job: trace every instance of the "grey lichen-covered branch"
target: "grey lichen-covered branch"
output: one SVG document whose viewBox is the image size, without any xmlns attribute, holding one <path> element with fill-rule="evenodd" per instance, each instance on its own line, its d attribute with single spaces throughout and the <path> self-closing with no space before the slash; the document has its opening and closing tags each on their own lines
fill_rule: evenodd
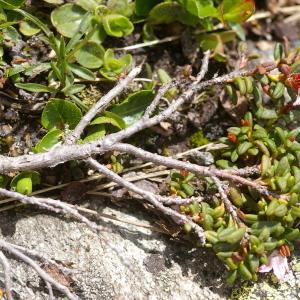
<svg viewBox="0 0 300 300">
<path fill-rule="evenodd" d="M 138 187 L 107 168 L 99 163 L 93 159 L 89 159 L 88 162 L 91 166 L 99 172 L 105 175 L 110 179 L 115 182 L 119 185 L 127 189 L 140 195 L 166 216 L 169 216 L 178 221 L 178 223 L 183 224 L 188 223 L 198 236 L 202 244 L 206 243 L 205 242 L 205 238 L 203 229 L 199 225 L 195 223 L 189 218 L 181 214 L 175 210 L 171 208 L 164 206 L 160 200 L 160 196 L 144 190 Z"/>
<path fill-rule="evenodd" d="M 66 139 L 66 144 L 72 144 L 77 141 L 80 137 L 85 128 L 87 127 L 94 117 L 108 106 L 114 98 L 124 91 L 133 80 L 142 70 L 142 64 L 137 67 L 132 69 L 126 78 L 122 80 L 112 89 L 97 102 L 83 117 L 78 124 L 75 129 Z"/>
<path fill-rule="evenodd" d="M 14 299 L 12 293 L 12 279 L 11 268 L 10 264 L 8 260 L 2 251 L 0 251 L 0 262 L 3 268 L 4 274 L 5 291 L 7 299 L 9 300 L 13 300 Z"/>
<path fill-rule="evenodd" d="M 176 223 L 189 225 L 199 238 L 200 243 L 205 244 L 205 236 L 204 231 L 200 225 L 193 221 L 191 217 L 180 213 L 177 209 L 171 206 L 191 203 L 195 198 L 183 199 L 162 196 L 142 189 L 109 169 L 92 158 L 95 155 L 100 155 L 113 150 L 127 153 L 153 163 L 176 169 L 184 169 L 202 176 L 209 176 L 217 181 L 221 178 L 254 188 L 263 194 L 267 195 L 271 194 L 266 188 L 257 183 L 245 178 L 258 170 L 222 170 L 194 164 L 174 158 L 161 156 L 122 142 L 143 130 L 154 126 L 167 119 L 172 119 L 172 115 L 184 104 L 191 100 L 195 93 L 215 85 L 226 83 L 236 77 L 250 74 L 254 71 L 240 71 L 221 76 L 205 81 L 203 80 L 208 71 L 210 52 L 204 54 L 202 67 L 198 75 L 192 83 L 184 89 L 180 96 L 165 109 L 157 114 L 153 115 L 163 96 L 172 86 L 179 86 L 179 83 L 174 81 L 161 87 L 157 92 L 153 101 L 146 110 L 142 118 L 132 125 L 118 132 L 106 136 L 99 140 L 83 144 L 76 144 L 85 129 L 96 115 L 104 111 L 118 95 L 124 91 L 133 80 L 141 71 L 142 65 L 135 68 L 108 93 L 101 98 L 85 115 L 73 131 L 67 136 L 64 144 L 56 147 L 45 153 L 23 155 L 18 157 L 8 157 L 0 156 L 0 174 L 15 171 L 29 170 L 51 167 L 73 160 L 85 160 L 90 167 L 103 174 L 108 178 L 119 185 L 141 196 L 156 209 L 163 214 L 172 218 Z M 32 204 L 57 213 L 69 215 L 84 223 L 94 231 L 100 233 L 105 229 L 80 213 L 73 205 L 56 200 L 23 195 L 16 192 L 0 188 L 0 195 L 13 198 L 27 204 Z M 31 266 L 44 279 L 52 298 L 52 287 L 56 288 L 71 299 L 79 299 L 70 290 L 57 282 L 44 271 L 39 266 L 30 256 L 40 260 L 40 256 L 16 246 L 0 240 L 0 249 L 13 255 Z M 8 268 L 6 268 L 6 281 L 7 289 L 11 290 L 11 285 Z M 0 257 L 2 264 L 7 266 L 5 257 Z M 227 197 L 225 205 L 230 209 L 230 204 Z M 196 201 L 202 201 L 201 197 Z"/>
<path fill-rule="evenodd" d="M 78 300 L 79 298 L 74 294 L 65 286 L 60 283 L 54 279 L 48 274 L 32 259 L 3 240 L 0 240 L 0 247 L 2 250 L 7 252 L 24 262 L 34 269 L 43 280 L 53 286 L 58 290 L 65 295 L 71 300 Z"/>
<path fill-rule="evenodd" d="M 101 154 L 113 150 L 113 145 L 132 136 L 136 133 L 144 129 L 154 126 L 167 119 L 172 117 L 172 115 L 181 105 L 189 100 L 196 91 L 200 91 L 205 87 L 212 86 L 216 84 L 224 83 L 238 75 L 245 74 L 245 71 L 241 72 L 234 72 L 224 76 L 219 77 L 206 81 L 200 83 L 196 80 L 189 89 L 182 93 L 183 94 L 166 109 L 158 114 L 150 118 L 146 115 L 133 125 L 118 132 L 109 135 L 99 140 L 85 144 L 75 145 L 63 145 L 55 148 L 45 153 L 23 155 L 18 157 L 10 157 L 0 156 L 0 173 L 4 173 L 14 171 L 19 171 L 31 169 L 39 169 L 47 167 L 52 167 L 65 162 L 73 160 L 79 160 L 86 159 L 96 154 Z M 227 179 L 238 180 L 236 181 L 242 180 L 241 177 L 234 175 L 230 172 L 226 171 L 216 171 L 212 172 L 206 167 L 199 166 L 203 174 L 219 176 Z M 98 114 L 95 110 L 93 114 Z"/>
</svg>

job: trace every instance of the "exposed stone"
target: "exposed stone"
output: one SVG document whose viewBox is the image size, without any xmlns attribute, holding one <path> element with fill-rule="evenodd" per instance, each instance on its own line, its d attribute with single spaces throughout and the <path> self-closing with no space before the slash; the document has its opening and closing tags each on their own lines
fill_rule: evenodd
<svg viewBox="0 0 300 300">
<path fill-rule="evenodd" d="M 172 240 L 170 236 L 159 233 L 152 232 L 148 229 L 121 222 L 103 220 L 99 218 L 98 222 L 106 226 L 108 230 L 100 236 L 94 233 L 83 224 L 67 219 L 45 213 L 36 212 L 32 207 L 30 209 L 22 210 L 16 213 L 3 213 L 0 220 L 2 235 L 6 240 L 43 253 L 48 257 L 64 262 L 73 263 L 73 268 L 77 271 L 73 278 L 74 282 L 73 289 L 83 300 L 114 299 L 148 299 L 155 300 L 166 299 L 175 300 L 180 299 L 187 300 L 226 299 L 230 293 L 222 278 L 225 270 L 222 265 L 209 250 L 201 249 L 193 249 L 190 244 Z M 14 282 L 14 288 L 19 299 L 34 300 L 40 300 L 49 299 L 44 283 L 33 270 L 17 261 L 11 260 L 15 277 Z M 116 209 L 97 205 L 95 203 L 91 205 L 100 212 L 117 216 L 119 219 L 151 225 L 155 225 L 152 216 L 133 203 L 129 210 Z M 59 294 L 55 294 L 55 299 L 62 299 Z"/>
</svg>

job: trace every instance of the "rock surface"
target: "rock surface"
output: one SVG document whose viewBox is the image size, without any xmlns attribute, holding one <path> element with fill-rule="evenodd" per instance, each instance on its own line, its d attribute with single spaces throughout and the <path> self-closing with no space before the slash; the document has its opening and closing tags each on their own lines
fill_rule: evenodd
<svg viewBox="0 0 300 300">
<path fill-rule="evenodd" d="M 229 289 L 223 283 L 222 276 L 225 270 L 210 251 L 194 249 L 189 245 L 171 240 L 169 236 L 159 233 L 154 233 L 148 229 L 116 221 L 109 221 L 99 218 L 97 222 L 106 226 L 108 230 L 99 236 L 88 229 L 85 225 L 66 218 L 51 215 L 28 208 L 16 212 L 2 213 L 0 223 L 2 237 L 8 241 L 43 253 L 48 257 L 61 261 L 73 263 L 73 268 L 77 271 L 73 278 L 75 282 L 72 288 L 82 300 L 111 299 L 149 299 L 153 300 L 168 299 L 198 299 L 227 299 L 230 293 Z M 16 261 L 12 260 L 14 278 L 14 287 L 17 295 L 16 299 L 36 300 L 49 299 L 44 283 L 33 270 Z M 114 215 L 123 220 L 153 225 L 150 214 L 141 211 L 141 207 L 130 206 L 130 209 L 124 209 L 109 207 L 92 202 L 92 208 L 104 213 Z M 62 299 L 61 295 L 56 294 L 54 299 Z M 103 237 L 110 243 L 104 242 Z M 117 253 L 121 253 L 121 257 Z"/>
<path fill-rule="evenodd" d="M 145 299 L 156 300 L 205 300 L 210 299 L 253 300 L 257 299 L 270 300 L 286 299 L 291 300 L 300 299 L 300 266 L 299 253 L 292 259 L 290 264 L 294 273 L 294 280 L 280 285 L 273 280 L 273 276 L 267 275 L 257 283 L 245 283 L 233 290 L 225 284 L 223 276 L 225 271 L 221 264 L 210 251 L 203 249 L 193 249 L 190 245 L 174 240 L 169 236 L 138 226 L 121 222 L 98 218 L 97 222 L 105 226 L 107 230 L 100 236 L 91 231 L 85 225 L 69 219 L 36 211 L 32 207 L 14 212 L 2 213 L 0 220 L 1 237 L 10 242 L 44 253 L 47 257 L 60 261 L 73 263 L 74 270 L 72 290 L 84 300 L 112 299 L 121 300 L 141 300 Z M 15 299 L 28 300 L 44 300 L 49 299 L 44 283 L 32 269 L 17 261 L 10 259 L 14 276 Z M 102 213 L 113 215 L 123 220 L 141 223 L 145 225 L 155 225 L 152 215 L 144 211 L 141 206 L 131 205 L 126 209 L 92 201 L 90 208 Z M 55 292 L 55 299 L 66 299 L 61 295 Z"/>
</svg>

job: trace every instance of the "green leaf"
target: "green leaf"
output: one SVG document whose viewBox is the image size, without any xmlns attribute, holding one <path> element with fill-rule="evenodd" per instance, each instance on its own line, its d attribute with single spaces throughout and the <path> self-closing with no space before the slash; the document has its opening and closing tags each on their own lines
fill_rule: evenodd
<svg viewBox="0 0 300 300">
<path fill-rule="evenodd" d="M 72 37 L 68 43 L 65 48 L 65 53 L 68 53 L 73 50 L 73 49 L 79 42 L 83 35 L 88 34 L 89 29 L 91 26 L 92 16 L 88 11 L 82 18 L 80 24 L 77 29 L 77 30 Z"/>
<path fill-rule="evenodd" d="M 31 92 L 48 92 L 50 93 L 57 92 L 57 90 L 53 88 L 41 84 L 31 83 L 16 83 L 15 86 L 21 89 Z"/>
<path fill-rule="evenodd" d="M 300 73 L 300 59 L 299 61 L 297 60 L 296 62 L 291 65 L 291 73 Z"/>
<path fill-rule="evenodd" d="M 191 14 L 196 16 L 200 18 L 213 17 L 217 16 L 218 15 L 218 11 L 214 6 L 214 4 L 212 0 L 200 0 L 202 1 L 196 0 L 179 0 L 179 1 L 187 11 Z"/>
<path fill-rule="evenodd" d="M 168 83 L 172 81 L 172 79 L 168 73 L 163 69 L 158 69 L 157 72 L 158 77 L 162 84 L 164 84 Z"/>
<path fill-rule="evenodd" d="M 22 194 L 27 195 L 32 193 L 32 186 L 33 186 L 31 178 L 23 178 L 19 180 L 18 181 L 16 185 L 16 188 L 15 188 L 17 192 Z"/>
<path fill-rule="evenodd" d="M 80 6 L 84 9 L 88 11 L 93 11 L 101 4 L 102 0 L 76 0 L 75 3 Z"/>
<path fill-rule="evenodd" d="M 255 4 L 254 0 L 224 0 L 220 5 L 218 9 L 219 10 L 219 14 L 218 18 L 223 22 L 228 22 L 241 23 L 247 20 L 255 11 Z"/>
<path fill-rule="evenodd" d="M 233 163 L 237 161 L 239 157 L 238 152 L 237 154 L 237 150 L 234 150 L 231 154 L 231 160 Z"/>
<path fill-rule="evenodd" d="M 274 215 L 281 218 L 285 216 L 288 210 L 286 205 L 284 204 L 280 204 L 275 210 Z"/>
<path fill-rule="evenodd" d="M 278 116 L 275 110 L 269 109 L 262 107 L 260 107 L 257 111 L 255 115 L 256 115 L 257 118 L 267 120 L 277 119 L 278 117 Z"/>
<path fill-rule="evenodd" d="M 75 57 L 78 63 L 84 67 L 89 69 L 93 69 L 100 68 L 103 64 L 103 59 L 105 52 L 104 48 L 100 45 L 97 43 L 93 42 L 89 42 L 86 44 L 75 53 Z"/>
<path fill-rule="evenodd" d="M 103 67 L 100 71 L 101 75 L 105 78 L 111 81 L 115 81 L 119 78 L 117 78 L 118 73 L 117 75 L 115 72 L 108 70 L 104 68 Z"/>
<path fill-rule="evenodd" d="M 153 7 L 163 1 L 161 0 L 146 0 L 148 1 L 142 0 L 136 0 L 135 3 L 135 11 L 138 16 L 142 16 L 143 17 L 147 16 Z"/>
<path fill-rule="evenodd" d="M 230 285 L 233 285 L 237 278 L 237 274 L 238 274 L 237 270 L 233 270 L 229 272 L 226 278 L 226 282 Z"/>
<path fill-rule="evenodd" d="M 88 128 L 88 132 L 86 137 L 84 138 L 83 142 L 88 142 L 100 139 L 105 136 L 106 131 L 104 125 L 103 124 L 91 126 Z"/>
<path fill-rule="evenodd" d="M 40 32 L 41 30 L 38 26 L 33 23 L 29 21 L 21 21 L 19 25 L 19 29 L 22 34 L 26 36 L 32 36 Z"/>
<path fill-rule="evenodd" d="M 261 165 L 261 173 L 262 177 L 263 177 L 267 175 L 269 170 L 270 170 L 272 163 L 271 165 L 271 160 L 269 156 L 265 155 L 262 156 Z"/>
<path fill-rule="evenodd" d="M 165 23 L 166 24 L 172 23 L 176 21 L 178 21 L 184 24 L 193 26 L 194 25 L 198 23 L 199 19 L 195 16 L 190 14 L 179 4 L 175 2 L 164 2 L 155 6 L 150 12 L 148 17 L 148 21 L 152 24 L 156 25 Z"/>
<path fill-rule="evenodd" d="M 8 77 L 10 77 L 20 73 L 24 71 L 25 69 L 26 68 L 22 65 L 14 65 L 16 66 L 7 69 L 8 73 L 8 75 L 7 73 Z"/>
<path fill-rule="evenodd" d="M 104 114 L 104 116 L 99 117 L 93 120 L 90 124 L 90 125 L 109 124 L 110 124 L 118 128 L 119 129 L 123 129 L 127 126 L 126 125 L 122 118 L 121 119 L 118 115 L 108 111 L 107 110 Z"/>
<path fill-rule="evenodd" d="M 129 1 L 127 0 L 108 0 L 107 4 L 107 8 L 109 9 L 111 13 L 119 14 L 124 16 L 129 17 L 133 14 L 133 7 Z"/>
<path fill-rule="evenodd" d="M 1 23 L 0 25 L 0 29 L 4 29 L 11 26 L 12 25 L 14 25 L 18 23 L 16 22 L 4 22 L 6 23 Z"/>
<path fill-rule="evenodd" d="M 61 142 L 61 138 L 64 132 L 58 129 L 53 129 L 47 133 L 36 145 L 34 148 L 34 152 L 37 153 L 46 152 L 52 148 L 54 146 Z"/>
<path fill-rule="evenodd" d="M 14 11 L 20 14 L 36 25 L 45 33 L 47 37 L 53 36 L 53 34 L 46 24 L 44 23 L 36 17 L 21 9 L 17 9 Z M 50 42 L 51 46 L 53 45 Z"/>
<path fill-rule="evenodd" d="M 217 160 L 216 163 L 217 166 L 223 169 L 228 169 L 234 167 L 234 164 L 231 162 L 227 160 L 221 159 L 219 160 Z"/>
<path fill-rule="evenodd" d="M 49 71 L 51 68 L 51 64 L 49 63 L 39 63 L 35 64 L 30 64 L 30 66 L 25 68 L 25 70 L 24 74 L 27 76 L 33 77 L 39 75 L 41 73 Z"/>
<path fill-rule="evenodd" d="M 110 80 L 116 80 L 118 75 L 120 74 L 131 65 L 132 61 L 132 56 L 129 54 L 122 56 L 119 58 L 115 58 L 114 53 L 112 49 L 108 49 L 105 53 L 104 58 L 104 68 L 101 69 L 100 72 L 104 77 Z"/>
<path fill-rule="evenodd" d="M 34 171 L 23 171 L 12 179 L 10 186 L 15 190 L 20 193 L 25 194 L 30 194 L 32 191 L 32 187 L 35 185 L 40 184 L 41 178 L 40 180 L 40 175 L 38 172 Z"/>
<path fill-rule="evenodd" d="M 76 64 L 69 64 L 68 66 L 71 71 L 79 77 L 86 80 L 94 81 L 96 77 L 93 72 L 92 72 L 88 69 L 80 66 Z"/>
<path fill-rule="evenodd" d="M 285 155 L 279 162 L 279 163 L 276 169 L 275 174 L 277 176 L 282 176 L 289 172 L 290 170 L 290 165 L 287 157 Z"/>
<path fill-rule="evenodd" d="M 15 9 L 21 6 L 25 3 L 26 0 L 11 0 L 3 1 L 5 0 L 0 0 L 0 7 L 5 9 L 9 9 L 10 10 Z"/>
<path fill-rule="evenodd" d="M 227 129 L 227 131 L 229 134 L 233 134 L 237 136 L 240 134 L 241 130 L 241 128 L 237 127 L 231 127 Z"/>
<path fill-rule="evenodd" d="M 10 26 L 6 27 L 3 31 L 4 38 L 5 40 L 9 40 L 9 41 L 17 43 L 20 38 L 20 36 L 18 32 L 14 27 Z"/>
<path fill-rule="evenodd" d="M 69 96 L 72 95 L 76 94 L 80 92 L 84 89 L 85 89 L 86 86 L 83 84 L 73 84 L 69 86 L 63 90 L 64 94 Z"/>
<path fill-rule="evenodd" d="M 94 29 L 94 31 L 92 35 L 90 36 L 89 41 L 91 41 L 95 42 L 99 44 L 103 43 L 107 35 L 105 31 L 102 23 L 98 25 L 96 29 Z"/>
<path fill-rule="evenodd" d="M 198 38 L 200 45 L 203 50 L 204 51 L 209 50 L 213 50 L 215 54 L 223 54 L 224 50 L 224 43 L 226 43 L 235 40 L 236 36 L 236 33 L 232 30 L 227 30 L 229 31 L 219 32 L 221 33 L 203 34 L 199 35 Z"/>
<path fill-rule="evenodd" d="M 50 130 L 53 128 L 64 129 L 64 125 L 69 125 L 69 129 L 73 130 L 80 120 L 82 116 L 81 110 L 77 106 L 71 102 L 65 100 L 59 99 L 53 99 L 48 102 L 43 111 L 41 121 L 42 125 L 47 129 Z"/>
<path fill-rule="evenodd" d="M 59 33 L 66 37 L 72 38 L 73 36 L 77 31 L 85 14 L 86 14 L 86 11 L 79 6 L 74 4 L 69 3 L 59 7 L 52 11 L 51 16 L 51 21 L 53 25 L 57 30 Z"/>
<path fill-rule="evenodd" d="M 184 191 L 187 195 L 188 196 L 192 196 L 194 193 L 194 189 L 191 185 L 186 183 L 182 183 L 181 185 Z"/>
<path fill-rule="evenodd" d="M 149 90 L 143 90 L 132 94 L 125 100 L 121 103 L 114 106 L 112 108 L 110 111 L 116 114 L 122 118 L 127 126 L 128 126 L 134 123 L 140 119 L 143 115 L 146 109 L 150 104 L 153 100 L 155 96 L 153 92 Z"/>
<path fill-rule="evenodd" d="M 0 8 L 0 24 L 4 23 L 8 21 L 7 15 L 6 14 L 2 8 Z M 15 21 L 13 20 L 8 20 L 11 21 Z"/>
<path fill-rule="evenodd" d="M 246 34 L 245 29 L 241 24 L 235 23 L 231 23 L 229 24 L 231 28 L 232 29 L 233 29 L 238 37 L 241 41 L 246 41 Z"/>
<path fill-rule="evenodd" d="M 104 65 L 105 69 L 115 72 L 116 74 L 120 74 L 124 69 L 131 65 L 132 61 L 132 57 L 130 54 L 124 55 L 119 58 L 115 58 L 114 53 L 112 49 L 108 49 L 105 53 L 104 58 Z"/>
<path fill-rule="evenodd" d="M 276 177 L 276 183 L 278 187 L 281 192 L 286 192 L 287 190 L 288 179 L 290 175 L 291 174 L 287 174 L 284 176 L 280 177 Z"/>
<path fill-rule="evenodd" d="M 103 23 L 104 29 L 107 34 L 111 36 L 118 37 L 126 36 L 132 33 L 134 29 L 134 27 L 130 20 L 126 17 L 118 14 L 110 14 L 103 17 Z"/>
<path fill-rule="evenodd" d="M 236 228 L 234 232 L 226 236 L 225 241 L 231 244 L 234 244 L 241 240 L 243 236 L 244 236 L 246 231 L 246 227 L 242 227 L 242 228 L 237 229 Z"/>
<path fill-rule="evenodd" d="M 278 42 L 275 44 L 274 51 L 273 55 L 275 60 L 278 61 L 284 57 L 284 45 L 281 43 Z"/>
<path fill-rule="evenodd" d="M 253 145 L 252 143 L 246 141 L 242 143 L 238 146 L 237 151 L 238 155 L 242 155 L 248 151 Z"/>
</svg>

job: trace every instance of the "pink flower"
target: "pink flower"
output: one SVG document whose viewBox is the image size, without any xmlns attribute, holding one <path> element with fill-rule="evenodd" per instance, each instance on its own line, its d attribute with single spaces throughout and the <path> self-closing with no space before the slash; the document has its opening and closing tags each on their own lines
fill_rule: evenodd
<svg viewBox="0 0 300 300">
<path fill-rule="evenodd" d="M 260 266 L 258 272 L 262 273 L 269 272 L 273 269 L 274 274 L 278 279 L 280 281 L 285 282 L 291 280 L 294 276 L 292 272 L 289 267 L 288 262 L 286 257 L 281 255 L 278 250 L 274 250 L 269 257 L 268 263 L 269 264 Z"/>
</svg>

